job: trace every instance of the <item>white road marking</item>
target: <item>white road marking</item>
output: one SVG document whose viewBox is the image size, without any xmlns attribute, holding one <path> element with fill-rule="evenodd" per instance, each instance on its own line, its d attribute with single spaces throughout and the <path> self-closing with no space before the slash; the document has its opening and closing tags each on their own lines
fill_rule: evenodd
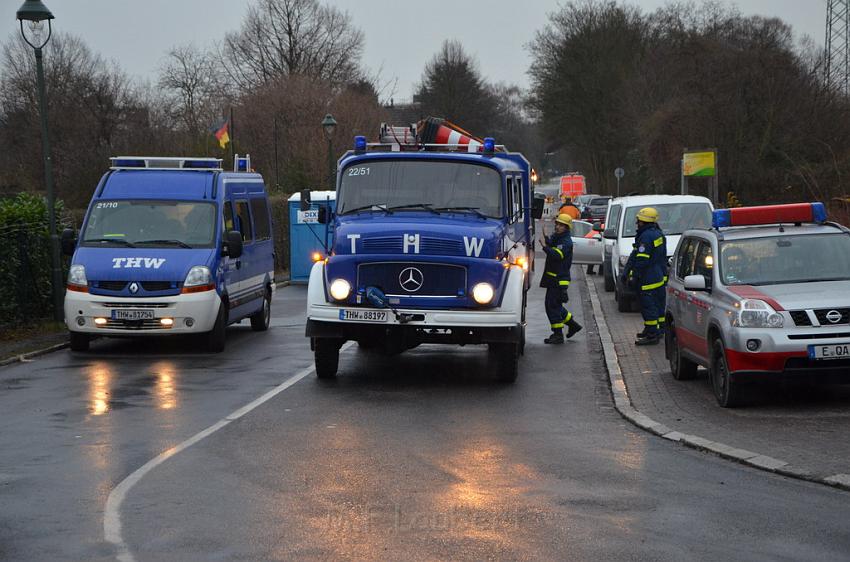
<svg viewBox="0 0 850 562">
<path fill-rule="evenodd" d="M 117 550 L 117 559 L 121 562 L 134 562 L 134 558 L 123 538 L 120 513 L 121 506 L 129 491 L 147 474 L 162 463 L 255 409 L 278 394 L 297 383 L 315 370 L 315 366 L 311 366 L 300 371 L 293 376 L 248 404 L 240 408 L 186 440 L 158 455 L 130 474 L 111 491 L 107 499 L 104 514 L 104 534 L 106 541 L 114 545 Z M 340 352 L 352 346 L 354 342 L 350 341 L 341 347 Z"/>
</svg>

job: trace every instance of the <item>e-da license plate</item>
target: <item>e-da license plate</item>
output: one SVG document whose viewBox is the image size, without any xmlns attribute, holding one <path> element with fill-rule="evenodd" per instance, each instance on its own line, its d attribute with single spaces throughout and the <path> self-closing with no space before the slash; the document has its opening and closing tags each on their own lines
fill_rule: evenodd
<svg viewBox="0 0 850 562">
<path fill-rule="evenodd" d="M 843 343 L 841 344 L 813 345 L 809 345 L 809 357 L 812 359 L 850 359 L 850 343 Z"/>
</svg>

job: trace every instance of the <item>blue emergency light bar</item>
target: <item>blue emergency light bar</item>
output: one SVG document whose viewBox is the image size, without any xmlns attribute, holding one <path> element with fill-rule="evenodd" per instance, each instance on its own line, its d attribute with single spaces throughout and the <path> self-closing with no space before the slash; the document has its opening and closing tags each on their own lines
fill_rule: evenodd
<svg viewBox="0 0 850 562">
<path fill-rule="evenodd" d="M 813 223 L 822 224 L 827 220 L 826 207 L 820 202 L 746 207 L 713 210 L 712 225 L 715 228 L 776 224 Z"/>
<path fill-rule="evenodd" d="M 176 169 L 199 170 L 221 170 L 222 159 L 212 158 L 193 158 L 171 157 L 135 157 L 121 156 L 110 158 L 111 164 L 111 169 Z"/>
</svg>

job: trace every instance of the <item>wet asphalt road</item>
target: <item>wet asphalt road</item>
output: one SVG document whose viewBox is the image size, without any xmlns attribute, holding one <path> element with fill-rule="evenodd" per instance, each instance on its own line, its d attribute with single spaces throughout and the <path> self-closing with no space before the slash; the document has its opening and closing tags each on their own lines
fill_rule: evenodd
<svg viewBox="0 0 850 562">
<path fill-rule="evenodd" d="M 424 346 L 392 359 L 350 348 L 342 353 L 340 378 L 327 383 L 310 376 L 151 471 L 130 490 L 121 509 L 124 541 L 136 560 L 397 559 L 556 559 L 679 560 L 683 559 L 834 560 L 850 557 L 850 496 L 844 492 L 749 469 L 641 432 L 613 411 L 589 312 L 576 307 L 580 283 L 572 288 L 573 312 L 588 328 L 565 346 L 552 348 L 539 343 L 547 332 L 539 289 L 531 293 L 529 342 L 516 385 L 492 383 L 487 348 Z M 98 341 L 88 354 L 55 353 L 33 362 L 0 370 L 0 560 L 109 560 L 116 550 L 103 540 L 103 510 L 109 490 L 150 459 L 212 424 L 313 363 L 307 340 L 303 337 L 304 287 L 292 287 L 277 292 L 272 331 L 254 335 L 247 326 L 229 329 L 227 353 L 215 356 L 190 350 L 193 342 Z"/>
</svg>

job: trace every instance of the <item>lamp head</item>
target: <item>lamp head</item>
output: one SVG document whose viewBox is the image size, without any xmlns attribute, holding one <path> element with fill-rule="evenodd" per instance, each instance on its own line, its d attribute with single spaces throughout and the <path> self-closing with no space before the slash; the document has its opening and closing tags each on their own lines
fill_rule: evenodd
<svg viewBox="0 0 850 562">
<path fill-rule="evenodd" d="M 39 0 L 25 0 L 24 4 L 19 8 L 16 14 L 16 19 L 23 21 L 37 22 L 54 19 L 53 15 L 47 7 Z"/>
<path fill-rule="evenodd" d="M 329 140 L 333 136 L 337 123 L 333 116 L 331 114 L 327 114 L 323 119 L 321 124 L 324 130 L 326 136 Z"/>
</svg>

